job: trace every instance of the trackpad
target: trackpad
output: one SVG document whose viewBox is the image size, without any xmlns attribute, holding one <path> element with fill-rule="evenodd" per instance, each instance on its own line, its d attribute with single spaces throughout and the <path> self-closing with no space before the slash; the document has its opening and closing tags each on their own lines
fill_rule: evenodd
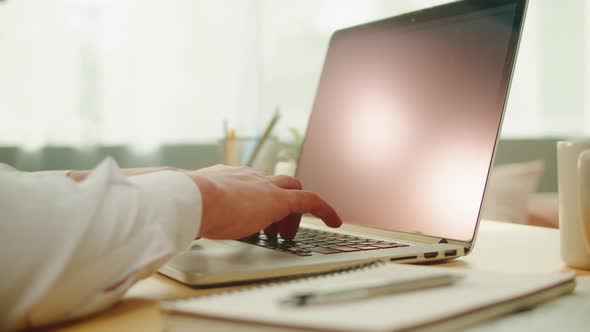
<svg viewBox="0 0 590 332">
<path fill-rule="evenodd" d="M 198 253 L 196 254 L 206 252 L 207 255 L 223 255 L 232 254 L 236 252 L 238 246 L 234 245 L 231 241 L 213 241 L 205 239 L 201 239 L 193 241 L 193 242 L 188 250 L 189 252 Z"/>
<path fill-rule="evenodd" d="M 235 241 L 216 241 L 204 239 L 200 239 L 193 242 L 189 249 L 175 257 L 168 265 L 182 271 L 202 272 L 206 271 L 211 272 L 228 269 L 233 270 L 256 266 L 261 266 L 257 264 L 267 264 L 278 261 L 283 262 L 290 259 L 292 255 Z"/>
</svg>

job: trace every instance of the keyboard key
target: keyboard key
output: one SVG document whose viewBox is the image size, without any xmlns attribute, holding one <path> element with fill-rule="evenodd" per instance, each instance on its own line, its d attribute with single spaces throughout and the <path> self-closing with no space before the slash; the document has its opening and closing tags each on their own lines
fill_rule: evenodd
<svg viewBox="0 0 590 332">
<path fill-rule="evenodd" d="M 341 250 L 339 251 L 347 252 L 360 251 L 361 249 L 353 247 L 343 246 L 333 246 L 335 247 L 330 247 L 330 249 Z"/>
<path fill-rule="evenodd" d="M 373 246 L 365 245 L 354 245 L 354 247 L 359 249 L 362 250 L 370 250 L 381 249 L 383 248 Z"/>
<path fill-rule="evenodd" d="M 395 243 L 376 243 L 371 245 L 377 247 L 382 248 L 395 248 L 400 246 L 399 244 Z"/>
<path fill-rule="evenodd" d="M 331 254 L 343 252 L 343 251 L 335 249 L 330 248 L 318 247 L 310 248 L 310 250 L 313 252 L 324 254 Z"/>
</svg>

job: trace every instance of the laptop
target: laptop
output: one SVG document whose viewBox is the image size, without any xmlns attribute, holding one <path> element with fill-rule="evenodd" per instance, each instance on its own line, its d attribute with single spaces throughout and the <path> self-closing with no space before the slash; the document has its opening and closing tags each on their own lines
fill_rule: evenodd
<svg viewBox="0 0 590 332">
<path fill-rule="evenodd" d="M 191 247 L 161 268 L 161 273 L 186 284 L 202 286 L 232 283 L 338 270 L 376 261 L 407 263 L 440 262 L 466 255 L 473 250 L 487 181 L 501 124 L 525 14 L 526 0 L 475 0 L 451 3 L 337 31 L 331 37 L 305 139 L 300 154 L 296 175 L 305 189 L 314 191 L 335 208 L 345 223 L 340 229 L 329 229 L 312 217 L 305 216 L 294 240 L 270 239 L 262 235 L 234 241 L 195 240 Z"/>
</svg>

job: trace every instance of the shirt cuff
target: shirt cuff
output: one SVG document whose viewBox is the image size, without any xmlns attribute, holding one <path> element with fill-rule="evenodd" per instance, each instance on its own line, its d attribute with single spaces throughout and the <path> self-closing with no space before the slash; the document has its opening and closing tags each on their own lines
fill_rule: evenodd
<svg viewBox="0 0 590 332">
<path fill-rule="evenodd" d="M 167 230 L 168 236 L 177 251 L 186 250 L 198 233 L 200 228 L 202 212 L 202 200 L 200 190 L 194 181 L 187 175 L 179 171 L 159 171 L 131 177 L 127 180 L 140 189 L 140 204 L 139 208 L 142 214 L 148 214 L 156 217 L 151 219 L 162 224 Z"/>
<path fill-rule="evenodd" d="M 71 170 L 49 170 L 43 171 L 27 172 L 23 172 L 9 165 L 0 163 L 0 171 L 11 172 L 20 173 L 24 173 L 39 176 L 67 176 L 73 171 Z"/>
<path fill-rule="evenodd" d="M 49 170 L 47 171 L 37 171 L 32 173 L 32 174 L 37 175 L 41 175 L 41 176 L 45 175 L 54 176 L 63 176 L 67 177 L 73 171 L 71 170 Z"/>
</svg>

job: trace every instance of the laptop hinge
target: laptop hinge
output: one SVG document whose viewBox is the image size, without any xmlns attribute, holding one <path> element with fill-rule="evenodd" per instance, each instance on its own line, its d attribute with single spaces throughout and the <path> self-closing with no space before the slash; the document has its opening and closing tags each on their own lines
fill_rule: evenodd
<svg viewBox="0 0 590 332">
<path fill-rule="evenodd" d="M 442 239 L 437 243 L 442 244 L 448 244 L 448 241 L 447 240 L 443 238 L 444 239 Z"/>
</svg>

